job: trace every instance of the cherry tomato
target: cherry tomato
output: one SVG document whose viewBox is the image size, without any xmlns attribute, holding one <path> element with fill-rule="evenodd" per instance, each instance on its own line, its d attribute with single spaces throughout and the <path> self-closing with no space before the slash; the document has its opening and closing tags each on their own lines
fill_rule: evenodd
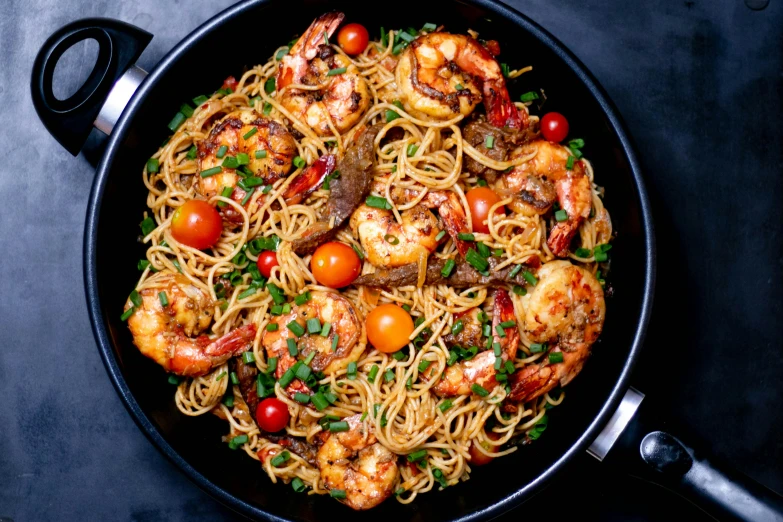
<svg viewBox="0 0 783 522">
<path fill-rule="evenodd" d="M 489 227 L 487 223 L 490 208 L 500 200 L 499 196 L 492 190 L 486 187 L 478 187 L 470 190 L 466 193 L 466 197 L 471 213 L 473 229 L 476 232 L 489 233 Z M 505 211 L 503 206 L 499 206 L 494 215 L 504 215 Z"/>
<path fill-rule="evenodd" d="M 171 232 L 174 239 L 181 243 L 196 249 L 204 249 L 215 244 L 222 234 L 222 220 L 217 210 L 210 204 L 202 200 L 190 200 L 178 208 L 174 213 L 171 224 Z"/>
<path fill-rule="evenodd" d="M 470 465 L 481 466 L 486 465 L 494 460 L 494 458 L 486 455 L 480 451 L 475 447 L 475 441 L 473 441 L 469 449 L 470 459 Z M 499 438 L 497 434 L 493 432 L 487 433 L 487 437 L 493 440 L 497 440 Z M 494 453 L 494 451 L 490 451 L 490 453 Z"/>
<path fill-rule="evenodd" d="M 271 276 L 271 272 L 274 267 L 279 266 L 279 263 L 276 256 L 276 253 L 271 251 L 265 251 L 260 253 L 258 259 L 257 264 L 258 268 L 262 275 L 268 278 Z"/>
<path fill-rule="evenodd" d="M 361 261 L 355 251 L 349 246 L 343 243 L 335 242 L 322 244 L 314 253 L 310 264 L 313 275 L 320 284 L 334 288 L 340 288 L 348 285 L 361 273 Z"/>
<path fill-rule="evenodd" d="M 568 134 L 569 130 L 569 125 L 567 120 L 562 114 L 555 112 L 551 112 L 544 115 L 540 122 L 541 131 L 545 139 L 554 142 L 560 142 L 564 140 Z"/>
<path fill-rule="evenodd" d="M 369 41 L 369 35 L 367 29 L 363 26 L 357 23 L 346 24 L 339 32 L 337 40 L 340 47 L 349 55 L 355 56 L 361 54 L 365 49 Z"/>
<path fill-rule="evenodd" d="M 280 431 L 285 428 L 288 424 L 290 417 L 287 407 L 285 403 L 276 398 L 266 398 L 258 405 L 256 413 L 256 419 L 259 426 L 262 430 L 272 433 Z"/>
<path fill-rule="evenodd" d="M 414 323 L 410 315 L 399 306 L 392 304 L 384 304 L 375 308 L 367 315 L 366 326 L 368 339 L 375 348 L 384 353 L 394 353 L 408 344 L 410 335 L 414 330 Z"/>
</svg>

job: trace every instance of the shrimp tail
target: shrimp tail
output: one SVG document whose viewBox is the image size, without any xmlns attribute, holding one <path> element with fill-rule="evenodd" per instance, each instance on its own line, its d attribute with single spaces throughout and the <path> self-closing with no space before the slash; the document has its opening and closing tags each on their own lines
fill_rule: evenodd
<svg viewBox="0 0 783 522">
<path fill-rule="evenodd" d="M 334 171 L 336 164 L 336 157 L 333 155 L 324 155 L 312 164 L 305 168 L 289 186 L 283 196 L 286 202 L 290 205 L 297 204 L 304 200 L 307 196 L 319 187 L 326 177 Z"/>
<path fill-rule="evenodd" d="M 330 38 L 342 22 L 345 16 L 342 12 L 327 12 L 315 19 L 291 50 L 292 54 L 302 55 L 309 61 L 316 57 L 320 45 L 325 44 L 324 33 Z"/>
<path fill-rule="evenodd" d="M 556 387 L 558 383 L 555 373 L 551 367 L 547 366 L 529 366 L 521 371 L 517 372 L 510 376 L 509 381 L 511 385 L 511 391 L 508 396 L 508 400 L 516 402 L 526 402 L 537 398 Z"/>
<path fill-rule="evenodd" d="M 571 241 L 577 232 L 579 224 L 571 221 L 564 222 L 557 223 L 552 229 L 548 238 L 547 243 L 548 247 L 556 257 L 567 257 Z"/>
<path fill-rule="evenodd" d="M 501 288 L 495 292 L 493 322 L 494 342 L 499 343 L 505 356 L 505 360 L 513 361 L 516 356 L 519 342 L 519 331 L 516 325 L 516 317 L 513 304 L 506 289 Z M 515 325 L 507 328 L 500 327 L 500 324 L 514 321 Z M 503 329 L 505 335 L 500 338 L 499 329 Z"/>
<path fill-rule="evenodd" d="M 248 324 L 233 330 L 227 334 L 215 340 L 205 347 L 204 352 L 207 356 L 221 358 L 227 356 L 233 356 L 237 355 L 246 349 L 247 345 L 253 341 L 256 335 L 256 326 L 252 324 Z"/>
<path fill-rule="evenodd" d="M 472 246 L 469 242 L 459 239 L 459 234 L 464 233 L 469 233 L 467 222 L 467 217 L 457 195 L 449 191 L 439 191 L 437 192 L 429 192 L 426 197 L 425 204 L 431 208 L 437 208 L 439 214 L 442 219 L 449 236 L 453 239 L 459 253 L 464 257 Z"/>
<path fill-rule="evenodd" d="M 510 127 L 508 128 L 520 129 L 524 128 L 526 123 L 520 115 L 520 112 L 511 100 L 510 96 L 506 87 L 502 82 L 488 81 L 484 83 L 483 91 L 485 107 L 487 112 L 488 120 L 491 124 L 499 128 Z"/>
</svg>

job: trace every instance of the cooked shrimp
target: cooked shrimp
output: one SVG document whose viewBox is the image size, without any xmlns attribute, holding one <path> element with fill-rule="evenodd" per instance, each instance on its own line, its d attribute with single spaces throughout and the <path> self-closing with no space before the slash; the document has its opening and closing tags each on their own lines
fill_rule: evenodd
<svg viewBox="0 0 783 522">
<path fill-rule="evenodd" d="M 206 177 L 197 176 L 197 191 L 204 196 L 210 197 L 220 193 L 224 187 L 235 187 L 239 179 L 236 169 L 222 166 L 228 156 L 237 158 L 237 154 L 244 153 L 248 158 L 247 168 L 256 176 L 262 178 L 270 184 L 286 176 L 291 169 L 293 159 L 297 152 L 295 139 L 283 125 L 273 120 L 262 117 L 252 110 L 239 110 L 229 113 L 212 128 L 207 139 L 198 143 L 199 170 L 203 172 L 222 165 L 221 173 Z M 259 151 L 265 152 L 262 158 L 256 156 Z M 221 151 L 222 146 L 228 147 Z M 221 157 L 217 158 L 219 150 Z"/>
<path fill-rule="evenodd" d="M 523 123 L 518 110 L 510 99 L 501 68 L 490 52 L 472 37 L 441 32 L 434 32 L 416 38 L 403 53 L 396 68 L 396 79 L 401 99 L 407 111 L 415 115 L 421 114 L 440 120 L 448 120 L 459 115 L 468 116 L 479 103 L 483 99 L 490 123 L 497 127 L 521 128 Z"/>
<path fill-rule="evenodd" d="M 298 119 L 305 123 L 321 136 L 331 135 L 330 121 L 339 134 L 345 132 L 358 122 L 369 107 L 372 97 L 366 81 L 357 68 L 346 56 L 336 53 L 332 47 L 326 45 L 324 38 L 332 35 L 344 18 L 344 13 L 331 12 L 318 17 L 291 49 L 288 55 L 284 56 L 279 66 L 276 82 L 280 103 Z M 288 88 L 292 83 L 316 87 L 316 90 Z"/>
<path fill-rule="evenodd" d="M 592 204 L 592 195 L 590 181 L 581 162 L 575 160 L 572 171 L 567 169 L 568 160 L 571 155 L 565 147 L 545 140 L 537 140 L 521 146 L 511 153 L 510 160 L 535 153 L 532 159 L 516 167 L 509 173 L 500 177 L 493 187 L 499 194 L 513 196 L 510 208 L 516 212 L 527 215 L 544 214 L 550 210 L 555 201 L 559 202 L 561 208 L 567 212 L 568 219 L 555 225 L 551 231 L 547 243 L 551 251 L 558 257 L 567 256 L 570 243 L 582 222 L 589 217 Z"/>
<path fill-rule="evenodd" d="M 240 327 L 216 339 L 201 334 L 211 323 L 213 302 L 207 292 L 195 286 L 184 276 L 167 272 L 159 272 L 147 280 L 143 289 L 138 292 L 142 302 L 128 320 L 134 343 L 144 355 L 154 360 L 167 371 L 186 376 L 200 376 L 234 356 L 248 349 L 256 334 L 256 328 L 253 324 Z M 124 310 L 134 306 L 129 297 Z M 163 306 L 161 296 L 164 292 L 168 304 Z"/>
<path fill-rule="evenodd" d="M 536 398 L 559 385 L 564 387 L 580 372 L 590 352 L 591 347 L 601 333 L 605 316 L 605 305 L 603 289 L 592 273 L 567 261 L 554 261 L 544 265 L 538 272 L 539 282 L 526 298 L 525 328 L 528 338 L 537 343 L 549 343 L 553 348 L 549 352 L 562 353 L 563 363 L 550 363 L 547 356 L 541 364 L 529 367 L 512 375 L 509 380 L 512 388 L 509 398 L 514 401 L 528 401 Z"/>
<path fill-rule="evenodd" d="M 267 357 L 278 357 L 276 375 L 278 379 L 300 358 L 304 359 L 313 352 L 316 353 L 309 366 L 314 370 L 330 374 L 347 367 L 348 363 L 357 361 L 366 346 L 359 342 L 362 330 L 361 320 L 355 308 L 349 300 L 337 293 L 318 291 L 313 291 L 309 301 L 301 305 L 292 304 L 290 313 L 274 317 L 271 322 L 277 325 L 277 330 L 264 332 L 262 343 L 267 352 Z M 317 318 L 321 325 L 327 323 L 331 325 L 327 336 L 308 332 L 307 320 Z M 298 338 L 286 325 L 294 321 L 306 332 Z M 296 340 L 298 355 L 294 356 L 289 352 L 288 339 Z M 292 384 L 294 390 L 306 390 L 305 384 L 296 382 Z M 332 346 L 336 337 L 338 342 L 333 350 Z"/>
<path fill-rule="evenodd" d="M 456 244 L 458 251 L 464 256 L 471 246 L 469 242 L 459 239 L 459 234 L 469 232 L 467 216 L 457 194 L 452 191 L 442 190 L 444 191 L 430 191 L 419 201 L 418 205 L 430 209 L 437 209 L 443 225 Z M 392 185 L 390 195 L 392 202 L 398 205 L 409 203 L 417 199 L 420 194 L 417 190 Z M 373 181 L 372 190 L 374 194 L 385 194 L 388 178 L 377 178 Z"/>
<path fill-rule="evenodd" d="M 433 391 L 440 396 L 450 396 L 472 394 L 472 385 L 477 384 L 486 390 L 491 392 L 497 384 L 495 365 L 496 358 L 494 350 L 487 350 L 480 353 L 470 360 L 461 362 L 446 368 L 443 374 L 443 378 L 433 387 Z M 498 333 L 499 324 L 516 320 L 513 305 L 506 290 L 498 289 L 495 293 L 493 319 L 492 323 L 493 343 L 499 343 L 501 351 L 501 360 L 506 361 L 511 361 L 515 358 L 519 342 L 519 332 L 516 325 L 508 328 L 503 328 L 505 334 L 502 338 Z"/>
<path fill-rule="evenodd" d="M 427 257 L 437 248 L 439 241 L 437 237 L 440 231 L 438 220 L 429 210 L 418 205 L 401 213 L 402 224 L 398 223 L 391 211 L 370 207 L 364 203 L 352 215 L 350 221 L 351 230 L 358 236 L 368 261 L 376 267 L 396 267 L 418 262 L 421 256 Z"/>
<path fill-rule="evenodd" d="M 340 501 L 356 510 L 365 510 L 377 506 L 391 495 L 398 476 L 397 456 L 376 440 L 370 425 L 361 421 L 360 414 L 341 419 L 349 424 L 349 431 L 331 433 L 317 453 L 317 462 L 324 485 L 328 490 L 341 490 L 345 492 L 345 498 Z"/>
</svg>

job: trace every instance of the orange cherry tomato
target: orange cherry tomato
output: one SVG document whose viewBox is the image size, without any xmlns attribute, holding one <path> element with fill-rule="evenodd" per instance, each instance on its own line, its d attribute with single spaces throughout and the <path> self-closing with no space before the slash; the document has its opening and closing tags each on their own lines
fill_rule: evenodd
<svg viewBox="0 0 783 522">
<path fill-rule="evenodd" d="M 392 304 L 383 304 L 373 309 L 366 318 L 366 326 L 368 339 L 375 348 L 384 353 L 394 353 L 408 344 L 410 335 L 414 330 L 414 323 L 410 315 L 399 306 Z"/>
<path fill-rule="evenodd" d="M 214 245 L 220 237 L 222 232 L 222 220 L 217 210 L 204 200 L 190 200 L 175 211 L 171 222 L 171 232 L 174 239 L 181 243 L 196 249 L 204 249 Z"/>
<path fill-rule="evenodd" d="M 340 47 L 349 55 L 355 56 L 361 54 L 365 49 L 369 41 L 369 35 L 367 29 L 360 24 L 356 23 L 346 24 L 339 32 L 337 40 Z"/>
<path fill-rule="evenodd" d="M 562 114 L 555 112 L 550 112 L 543 116 L 540 122 L 541 131 L 545 139 L 558 143 L 564 140 L 568 134 L 569 130 L 569 124 L 567 120 Z"/>
<path fill-rule="evenodd" d="M 494 457 L 487 456 L 475 447 L 475 441 L 473 441 L 469 449 L 470 461 L 470 465 L 481 466 L 486 465 L 494 460 Z M 487 437 L 492 440 L 496 440 L 500 437 L 496 433 L 492 432 L 487 433 Z M 495 451 L 490 451 L 490 453 L 495 453 Z M 485 448 L 488 450 L 490 448 Z"/>
<path fill-rule="evenodd" d="M 466 197 L 471 213 L 473 229 L 476 232 L 489 233 L 489 227 L 487 223 L 490 207 L 500 201 L 499 196 L 492 190 L 487 187 L 478 187 L 470 190 L 466 193 Z M 505 211 L 502 205 L 495 212 L 496 215 L 504 215 Z"/>
<path fill-rule="evenodd" d="M 279 266 L 279 263 L 276 256 L 276 253 L 271 251 L 265 251 L 260 253 L 258 258 L 257 265 L 259 270 L 261 274 L 268 278 L 271 276 L 271 272 L 274 267 Z"/>
<path fill-rule="evenodd" d="M 341 288 L 350 284 L 361 272 L 361 261 L 355 251 L 349 246 L 343 243 L 335 242 L 322 244 L 314 253 L 310 264 L 313 275 L 320 284 L 333 288 Z"/>
</svg>

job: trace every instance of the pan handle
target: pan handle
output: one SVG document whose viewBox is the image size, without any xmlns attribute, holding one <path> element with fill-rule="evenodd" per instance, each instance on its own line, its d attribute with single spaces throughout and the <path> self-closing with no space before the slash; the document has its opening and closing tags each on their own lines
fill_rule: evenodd
<svg viewBox="0 0 783 522">
<path fill-rule="evenodd" d="M 752 522 L 783 521 L 783 497 L 727 465 L 699 448 L 670 433 L 668 424 L 654 408 L 652 404 L 642 402 L 644 395 L 630 387 L 616 412 L 588 450 L 592 456 L 631 474 L 665 487 L 681 495 L 715 518 L 721 521 L 745 521 Z"/>
<path fill-rule="evenodd" d="M 134 26 L 115 20 L 99 18 L 89 18 L 73 22 L 59 29 L 46 40 L 38 54 L 33 65 L 31 83 L 32 99 L 37 112 L 44 125 L 60 144 L 72 154 L 77 155 L 94 125 L 108 134 L 132 95 L 146 75 L 143 70 L 133 65 L 152 39 L 151 34 Z M 53 95 L 53 81 L 55 66 L 65 51 L 77 43 L 87 39 L 95 39 L 99 46 L 98 59 L 84 85 L 68 99 L 60 100 Z"/>
</svg>

